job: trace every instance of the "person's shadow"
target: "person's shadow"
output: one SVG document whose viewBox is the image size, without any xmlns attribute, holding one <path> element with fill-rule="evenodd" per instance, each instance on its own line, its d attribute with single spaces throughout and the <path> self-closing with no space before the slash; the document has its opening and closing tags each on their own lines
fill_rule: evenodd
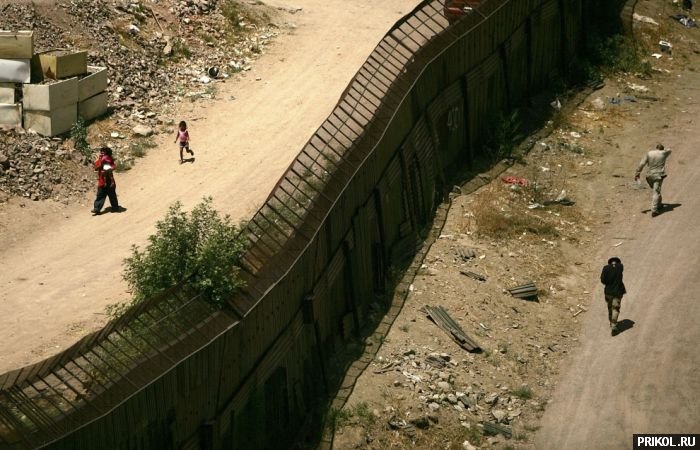
<svg viewBox="0 0 700 450">
<path fill-rule="evenodd" d="M 624 319 L 618 322 L 617 323 L 617 331 L 614 336 L 616 336 L 634 327 L 635 323 L 633 320 L 628 319 Z"/>
<path fill-rule="evenodd" d="M 189 158 L 185 158 L 183 159 L 183 163 L 194 163 L 195 161 L 195 157 L 191 157 Z"/>
<path fill-rule="evenodd" d="M 664 203 L 660 206 L 659 211 L 659 215 L 669 212 L 670 212 L 683 205 L 680 203 Z M 640 212 L 646 214 L 650 212 L 652 210 L 648 209 L 646 209 Z"/>
<path fill-rule="evenodd" d="M 107 208 L 106 208 L 105 212 L 107 212 L 107 210 L 111 213 L 120 213 L 128 211 L 126 210 L 128 209 L 122 206 L 119 206 L 117 209 L 113 210 L 111 206 Z"/>
</svg>

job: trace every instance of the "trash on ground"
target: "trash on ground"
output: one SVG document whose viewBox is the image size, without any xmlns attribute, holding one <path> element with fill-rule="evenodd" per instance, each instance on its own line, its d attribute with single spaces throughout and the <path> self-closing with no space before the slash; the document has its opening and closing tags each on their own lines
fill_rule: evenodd
<svg viewBox="0 0 700 450">
<path fill-rule="evenodd" d="M 671 43 L 660 39 L 659 44 L 661 52 L 663 52 L 672 53 L 672 49 L 673 47 Z"/>
<path fill-rule="evenodd" d="M 495 435 L 500 434 L 509 439 L 512 437 L 512 430 L 508 427 L 503 426 L 489 422 L 483 422 L 484 432 L 487 435 Z"/>
<path fill-rule="evenodd" d="M 658 25 L 660 24 L 653 19 L 647 16 L 639 15 L 641 14 L 634 13 L 633 16 L 633 20 L 639 22 L 646 23 L 654 25 Z"/>
<path fill-rule="evenodd" d="M 537 296 L 537 288 L 535 282 L 530 282 L 522 285 L 507 289 L 507 290 L 513 297 L 526 299 L 529 298 L 533 298 Z"/>
<path fill-rule="evenodd" d="M 522 186 L 528 186 L 530 182 L 526 179 L 521 177 L 515 176 L 506 176 L 502 178 L 502 181 L 507 184 L 517 185 Z"/>
<path fill-rule="evenodd" d="M 458 255 L 462 260 L 467 261 L 476 257 L 476 252 L 472 249 L 457 248 L 457 253 Z"/>
<path fill-rule="evenodd" d="M 461 274 L 474 279 L 478 281 L 482 281 L 483 282 L 487 280 L 486 276 L 475 272 L 469 271 L 460 271 L 460 275 Z"/>
<path fill-rule="evenodd" d="M 689 28 L 697 27 L 698 26 L 693 18 L 689 17 L 690 16 L 680 14 L 676 14 L 676 15 L 669 16 L 676 20 L 686 27 Z"/>
<path fill-rule="evenodd" d="M 555 110 L 560 111 L 562 106 L 560 101 L 557 97 L 555 100 L 550 103 L 550 104 Z"/>
<path fill-rule="evenodd" d="M 662 54 L 660 53 L 654 53 L 650 55 L 656 59 L 660 59 L 662 56 Z"/>
<path fill-rule="evenodd" d="M 452 338 L 459 346 L 468 351 L 478 353 L 482 351 L 481 347 L 463 331 L 461 327 L 448 314 L 444 307 L 440 306 L 433 307 L 425 304 L 420 310 L 434 323 Z"/>
<path fill-rule="evenodd" d="M 618 97 L 618 96 L 610 98 L 610 103 L 612 104 L 619 105 L 626 102 L 630 102 L 635 103 L 637 102 L 637 98 L 634 96 L 625 95 L 625 96 Z"/>
<path fill-rule="evenodd" d="M 544 205 L 539 203 L 532 203 L 528 205 L 528 209 L 540 209 L 544 208 Z"/>
<path fill-rule="evenodd" d="M 566 191 L 562 190 L 558 196 L 554 199 L 552 200 L 548 200 L 544 202 L 544 205 L 559 204 L 565 206 L 572 206 L 576 203 L 575 202 L 569 199 L 566 195 Z"/>
<path fill-rule="evenodd" d="M 649 90 L 646 86 L 638 84 L 632 83 L 628 83 L 627 86 L 630 89 L 636 92 L 647 93 Z"/>
</svg>

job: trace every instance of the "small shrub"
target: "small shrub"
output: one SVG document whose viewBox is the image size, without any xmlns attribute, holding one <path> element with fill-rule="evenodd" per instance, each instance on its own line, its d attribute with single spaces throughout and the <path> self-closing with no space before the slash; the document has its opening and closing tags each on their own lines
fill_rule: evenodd
<svg viewBox="0 0 700 450">
<path fill-rule="evenodd" d="M 474 223 L 476 223 L 477 231 L 480 235 L 502 238 L 519 235 L 525 232 L 540 236 L 555 237 L 559 235 L 555 226 L 528 210 L 526 206 L 518 203 L 512 204 L 505 198 L 500 198 L 495 190 L 482 192 L 473 204 Z"/>
<path fill-rule="evenodd" d="M 533 398 L 533 393 L 531 389 L 527 386 L 523 386 L 511 391 L 511 395 L 512 395 L 522 400 L 528 400 L 532 398 Z"/>
<path fill-rule="evenodd" d="M 494 161 L 498 161 L 504 158 L 508 158 L 512 156 L 514 150 L 524 136 L 520 133 L 521 123 L 517 110 L 507 116 L 500 111 L 489 121 L 492 125 L 487 134 L 485 147 L 488 153 Z"/>
<path fill-rule="evenodd" d="M 644 76 L 650 76 L 652 67 L 648 60 L 644 59 L 645 52 L 642 46 L 636 41 L 629 37 L 621 35 L 614 35 L 609 37 L 594 40 L 588 55 L 593 64 L 601 66 L 605 70 L 609 72 L 620 72 L 637 73 Z"/>
<path fill-rule="evenodd" d="M 178 201 L 170 207 L 165 217 L 156 224 L 156 233 L 149 237 L 147 248 L 143 251 L 133 245 L 131 256 L 125 259 L 123 277 L 134 294 L 134 301 L 138 302 L 174 285 L 188 277 L 191 285 L 206 296 L 210 303 L 218 307 L 223 307 L 225 303 L 236 290 L 242 286 L 243 282 L 238 274 L 237 264 L 246 246 L 246 242 L 236 225 L 232 223 L 229 216 L 220 216 L 212 206 L 212 198 L 206 198 L 188 214 L 182 210 L 182 206 Z"/>
<path fill-rule="evenodd" d="M 179 59 L 180 57 L 184 57 L 185 59 L 189 59 L 192 53 L 184 39 L 180 38 L 176 38 L 173 42 L 172 46 L 173 50 L 172 54 L 175 59 Z"/>
<path fill-rule="evenodd" d="M 82 117 L 79 117 L 77 121 L 72 125 L 70 133 L 71 137 L 74 142 L 74 148 L 77 150 L 88 160 L 92 157 L 90 145 L 87 140 L 88 134 L 88 130 Z"/>
</svg>

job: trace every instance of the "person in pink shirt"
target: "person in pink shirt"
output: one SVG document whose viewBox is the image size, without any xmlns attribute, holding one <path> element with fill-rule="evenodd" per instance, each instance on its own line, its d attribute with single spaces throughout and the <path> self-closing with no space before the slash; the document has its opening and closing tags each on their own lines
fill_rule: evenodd
<svg viewBox="0 0 700 450">
<path fill-rule="evenodd" d="M 189 144 L 190 137 L 187 129 L 187 125 L 185 121 L 180 121 L 178 129 L 176 132 L 176 137 L 175 142 L 179 142 L 180 156 L 180 164 L 184 163 L 183 154 L 183 149 L 185 149 L 190 155 L 194 156 L 194 152 L 190 149 Z"/>
</svg>

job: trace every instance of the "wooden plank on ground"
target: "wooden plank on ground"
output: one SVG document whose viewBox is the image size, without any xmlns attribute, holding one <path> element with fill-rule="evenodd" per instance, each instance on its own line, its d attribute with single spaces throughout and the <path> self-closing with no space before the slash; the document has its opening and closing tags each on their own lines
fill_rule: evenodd
<svg viewBox="0 0 700 450">
<path fill-rule="evenodd" d="M 440 306 L 433 307 L 428 305 L 426 305 L 420 309 L 432 321 L 455 341 L 459 346 L 468 351 L 478 353 L 482 350 L 478 344 L 464 332 L 460 326 L 448 314 L 444 307 Z"/>
</svg>

